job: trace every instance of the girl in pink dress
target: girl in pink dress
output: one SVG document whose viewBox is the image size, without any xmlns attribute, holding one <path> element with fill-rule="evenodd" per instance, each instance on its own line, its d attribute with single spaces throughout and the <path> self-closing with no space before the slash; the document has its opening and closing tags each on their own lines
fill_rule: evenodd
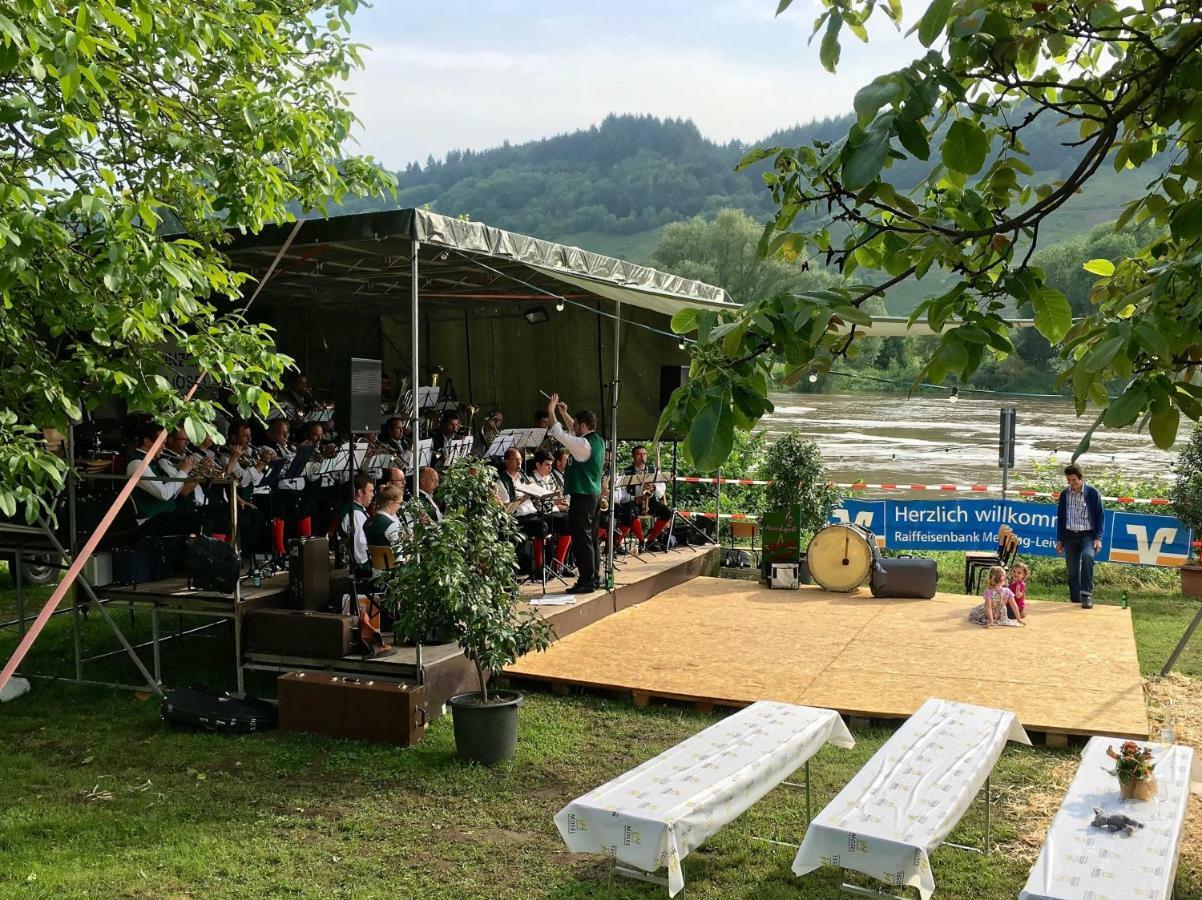
<svg viewBox="0 0 1202 900">
<path fill-rule="evenodd" d="M 1025 625 L 1025 622 L 1018 618 L 1014 595 L 1007 585 L 1007 577 L 1005 569 L 1001 566 L 992 566 L 988 574 L 988 582 L 983 594 L 983 602 L 970 611 L 969 618 L 971 622 L 987 627 L 994 625 L 1002 626 L 1006 625 L 1013 626 Z M 1007 608 L 1014 610 L 1016 618 L 1012 620 L 1007 617 Z"/>
<path fill-rule="evenodd" d="M 1013 565 L 1010 572 L 1009 588 L 1014 597 L 1016 613 L 1012 609 L 1007 611 L 1011 619 L 1016 619 L 1020 622 L 1025 623 L 1026 580 L 1029 576 L 1029 568 L 1021 562 Z"/>
</svg>

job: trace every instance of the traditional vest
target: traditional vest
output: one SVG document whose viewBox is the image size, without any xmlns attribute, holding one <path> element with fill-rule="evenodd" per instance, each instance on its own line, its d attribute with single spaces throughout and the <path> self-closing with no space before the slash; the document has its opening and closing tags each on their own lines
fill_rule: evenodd
<svg viewBox="0 0 1202 900">
<path fill-rule="evenodd" d="M 364 530 L 368 546 L 385 547 L 391 546 L 391 542 L 388 537 L 388 531 L 397 525 L 398 520 L 394 517 L 383 513 L 378 512 L 368 520 Z"/>
<path fill-rule="evenodd" d="M 605 455 L 604 440 L 594 431 L 585 436 L 591 447 L 591 455 L 587 461 L 582 462 L 573 457 L 565 473 L 565 492 L 569 494 L 586 494 L 599 495 L 601 491 L 601 481 L 604 468 Z"/>
<path fill-rule="evenodd" d="M 177 497 L 164 500 L 154 496 L 146 491 L 135 488 L 132 497 L 136 518 L 140 519 L 147 519 L 157 515 L 175 510 L 178 504 Z M 151 461 L 147 471 L 153 476 L 160 478 L 167 478 L 157 459 Z M 139 459 L 145 458 L 145 453 L 139 450 L 134 452 Z"/>
</svg>

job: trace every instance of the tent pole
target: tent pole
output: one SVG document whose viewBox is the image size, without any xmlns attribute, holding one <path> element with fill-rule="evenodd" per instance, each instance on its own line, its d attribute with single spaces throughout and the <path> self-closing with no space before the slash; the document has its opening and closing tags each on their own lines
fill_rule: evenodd
<svg viewBox="0 0 1202 900">
<path fill-rule="evenodd" d="M 420 243 L 415 236 L 411 241 L 410 255 L 411 271 L 410 287 L 411 295 L 411 359 L 412 397 L 411 419 L 412 477 L 411 502 L 419 499 L 420 444 L 420 402 L 419 391 L 421 380 L 419 373 L 419 291 L 418 287 Z"/>
<path fill-rule="evenodd" d="M 620 347 L 621 301 L 617 300 L 614 322 L 614 367 L 611 392 L 610 439 L 611 450 L 609 487 L 610 495 L 607 528 L 607 589 L 612 590 L 614 586 L 614 561 L 616 504 L 612 500 L 615 494 L 618 432 L 618 414 L 620 371 Z"/>
</svg>

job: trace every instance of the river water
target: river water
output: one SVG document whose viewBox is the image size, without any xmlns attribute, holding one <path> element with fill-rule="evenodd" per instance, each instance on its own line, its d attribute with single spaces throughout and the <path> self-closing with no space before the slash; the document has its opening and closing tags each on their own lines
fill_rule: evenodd
<svg viewBox="0 0 1202 900">
<path fill-rule="evenodd" d="M 821 448 L 829 471 L 839 482 L 860 480 L 871 483 L 915 483 L 1000 484 L 1001 472 L 998 463 L 999 410 L 1004 406 L 1016 407 L 1016 471 L 1029 473 L 1032 463 L 1055 460 L 1066 464 L 1096 413 L 1077 418 L 1070 401 L 1043 398 L 959 399 L 955 403 L 943 398 L 858 394 L 772 394 L 775 412 L 762 419 L 761 427 L 771 435 L 794 430 L 815 441 Z M 1148 435 L 1131 430 L 1097 430 L 1089 452 L 1080 459 L 1088 475 L 1091 468 L 1132 478 L 1151 477 L 1170 479 L 1175 453 L 1158 450 Z"/>
</svg>

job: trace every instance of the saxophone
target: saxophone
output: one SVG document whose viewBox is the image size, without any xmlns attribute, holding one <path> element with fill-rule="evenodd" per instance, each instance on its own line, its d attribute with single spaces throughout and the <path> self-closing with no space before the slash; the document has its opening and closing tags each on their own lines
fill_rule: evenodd
<svg viewBox="0 0 1202 900">
<path fill-rule="evenodd" d="M 609 488 L 610 478 L 608 471 L 603 477 L 601 481 L 601 489 L 600 512 L 608 512 L 610 503 L 610 493 Z"/>
</svg>

